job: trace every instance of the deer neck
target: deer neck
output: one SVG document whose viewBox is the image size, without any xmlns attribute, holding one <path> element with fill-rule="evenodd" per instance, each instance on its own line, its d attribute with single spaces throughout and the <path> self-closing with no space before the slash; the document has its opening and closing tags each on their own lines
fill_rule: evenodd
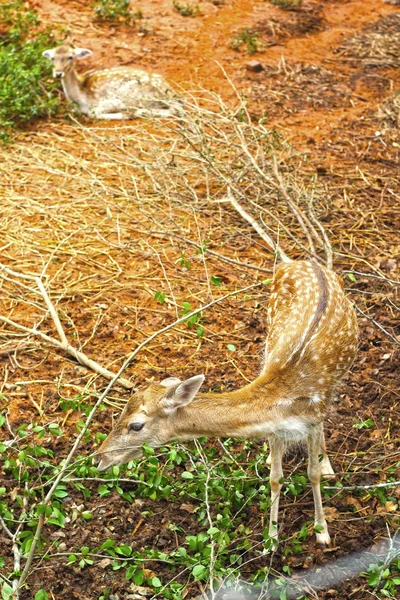
<svg viewBox="0 0 400 600">
<path fill-rule="evenodd" d="M 81 77 L 76 73 L 75 68 L 71 68 L 64 76 L 62 79 L 62 83 L 63 89 L 67 99 L 78 104 L 81 107 L 81 111 L 87 104 L 87 99 L 86 94 L 83 89 Z"/>
<path fill-rule="evenodd" d="M 286 401 L 281 389 L 273 385 L 255 386 L 251 384 L 234 392 L 218 394 L 209 393 L 199 394 L 193 402 L 177 410 L 175 416 L 171 423 L 171 439 L 184 440 L 195 439 L 201 437 L 249 437 L 264 438 L 269 435 L 282 433 L 285 437 L 304 438 L 303 424 L 305 420 L 291 412 L 291 401 Z M 293 428 L 299 435 L 286 435 L 285 431 L 290 433 Z"/>
</svg>

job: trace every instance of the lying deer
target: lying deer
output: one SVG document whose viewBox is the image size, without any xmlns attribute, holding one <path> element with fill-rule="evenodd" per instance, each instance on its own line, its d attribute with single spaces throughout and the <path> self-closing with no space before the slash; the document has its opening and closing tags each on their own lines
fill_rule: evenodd
<svg viewBox="0 0 400 600">
<path fill-rule="evenodd" d="M 213 393 L 198 393 L 205 375 L 197 375 L 184 381 L 174 378 L 151 384 L 146 390 L 134 393 L 112 431 L 99 449 L 99 471 L 138 458 L 144 442 L 155 448 L 172 440 L 189 440 L 205 436 L 267 438 L 270 446 L 270 467 L 271 503 L 269 534 L 271 538 L 277 539 L 279 496 L 282 485 L 282 458 L 286 442 L 306 440 L 309 454 L 308 473 L 314 497 L 316 534 L 318 543 L 329 545 L 330 538 L 323 510 L 320 488 L 320 475 L 333 476 L 333 471 L 326 453 L 322 422 L 335 395 L 335 389 L 351 366 L 357 350 L 358 330 L 354 308 L 344 294 L 341 279 L 330 270 L 313 261 L 290 261 L 279 266 L 274 277 L 267 313 L 269 332 L 266 342 L 265 362 L 260 375 L 250 384 L 233 392 Z"/>
<path fill-rule="evenodd" d="M 82 75 L 78 74 L 75 69 L 76 61 L 92 55 L 91 50 L 83 48 L 73 48 L 67 44 L 44 51 L 42 55 L 53 62 L 53 77 L 62 79 L 63 89 L 67 99 L 78 104 L 81 112 L 86 115 L 99 119 L 128 119 L 141 116 L 154 117 L 167 117 L 182 114 L 183 110 L 182 103 L 177 97 L 163 78 L 157 74 L 150 74 L 144 71 L 130 67 L 120 67 L 109 69 L 87 71 Z"/>
</svg>

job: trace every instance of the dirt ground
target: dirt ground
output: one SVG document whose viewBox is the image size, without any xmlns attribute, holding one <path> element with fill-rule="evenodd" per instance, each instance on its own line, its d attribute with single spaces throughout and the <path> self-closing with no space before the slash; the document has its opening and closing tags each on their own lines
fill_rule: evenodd
<svg viewBox="0 0 400 600">
<path fill-rule="evenodd" d="M 131 4 L 144 15 L 135 25 L 103 24 L 94 20 L 91 2 L 82 0 L 28 0 L 45 24 L 64 29 L 67 39 L 94 52 L 84 67 L 134 64 L 161 73 L 183 93 L 199 87 L 218 93 L 227 104 L 235 102 L 237 93 L 247 97 L 251 117 L 278 131 L 304 156 L 299 180 L 318 174 L 320 216 L 335 250 L 335 270 L 344 277 L 346 289 L 358 306 L 361 337 L 358 357 L 326 424 L 328 450 L 343 486 L 366 485 L 400 479 L 399 370 L 399 286 L 400 276 L 399 139 L 400 105 L 396 99 L 400 61 L 400 8 L 378 0 L 305 0 L 300 10 L 285 11 L 264 0 L 215 0 L 198 2 L 201 15 L 187 19 L 176 12 L 170 0 L 142 0 Z M 193 211 L 187 206 L 173 207 L 168 197 L 163 204 L 150 193 L 139 199 L 129 159 L 140 154 L 132 141 L 137 123 L 94 123 L 81 118 L 70 120 L 61 118 L 36 123 L 2 154 L 1 262 L 18 273 L 45 273 L 68 337 L 90 357 L 113 371 L 140 342 L 176 317 L 177 306 L 188 300 L 194 308 L 221 294 L 247 286 L 268 275 L 211 257 L 206 264 L 192 246 L 174 236 L 150 235 L 155 223 L 165 229 L 178 222 L 182 236 L 199 244 L 208 238 L 212 250 L 243 263 L 251 263 L 272 273 L 273 259 L 253 230 L 225 205 L 201 203 Z M 266 331 L 265 296 L 252 290 L 249 303 L 234 297 L 210 310 L 204 319 L 205 336 L 200 340 L 184 325 L 156 340 L 140 353 L 124 375 L 138 386 L 167 374 L 182 377 L 204 372 L 208 388 L 233 389 L 252 379 L 257 372 Z M 65 457 L 75 437 L 79 411 L 64 412 L 59 405 L 60 395 L 72 398 L 88 386 L 98 394 L 106 382 L 53 346 L 4 324 L 0 326 L 1 404 L 13 428 L 28 421 L 61 423 L 68 434 L 52 444 L 58 458 Z M 282 549 L 271 560 L 278 573 L 285 564 L 300 572 L 372 546 L 398 529 L 400 484 L 388 490 L 384 499 L 367 491 L 345 490 L 328 498 L 332 548 L 320 549 L 309 535 L 298 554 L 286 556 Z M 145 499 L 151 515 L 142 522 L 142 503 L 128 504 L 116 493 L 102 500 L 95 493 L 83 503 L 96 516 L 82 527 L 63 530 L 66 554 L 85 544 L 92 547 L 104 538 L 104 530 L 138 549 L 147 545 L 167 551 L 199 529 L 196 515 L 182 509 L 181 502 Z M 44 581 L 55 599 L 97 599 L 106 584 L 120 599 L 128 597 L 130 585 L 119 572 L 100 567 L 82 570 L 55 560 L 35 565 L 22 600 L 32 598 Z M 4 281 L 0 313 L 29 328 L 36 324 L 51 337 L 58 335 L 39 295 L 13 281 Z M 284 538 L 313 516 L 310 490 L 294 498 L 283 498 L 281 512 Z M 373 595 L 364 578 L 348 579 L 312 597 L 365 599 Z M 236 51 L 230 43 L 245 27 L 257 33 L 258 52 L 250 56 L 244 44 Z M 253 506 L 242 515 L 256 543 L 265 525 L 262 511 Z M 110 430 L 112 408 L 108 406 L 91 427 L 92 432 Z M 240 573 L 245 579 L 266 565 L 265 559 L 253 557 Z M 284 473 L 293 472 L 300 460 L 296 450 L 288 455 Z M 176 301 L 159 306 L 152 298 L 160 289 Z M 209 275 L 218 275 L 224 284 L 220 289 L 209 289 Z M 202 587 L 191 583 L 186 598 L 198 597 Z M 247 63 L 255 59 L 263 65 L 260 72 L 249 71 Z M 116 386 L 113 398 L 127 398 L 130 393 Z M 166 567 L 157 565 L 157 577 L 171 577 Z M 200 181 L 196 193 L 204 200 L 207 186 Z M 93 442 L 86 441 L 80 453 L 93 452 Z M 170 522 L 180 525 L 181 534 L 168 529 Z M 149 127 L 149 138 L 156 139 L 160 132 Z M 226 347 L 233 343 L 238 348 L 234 356 Z M 346 271 L 356 272 L 355 281 L 346 277 Z M 0 545 L 8 543 L 0 530 Z M 82 504 L 78 491 L 72 501 Z M 373 426 L 358 426 L 372 419 Z"/>
</svg>

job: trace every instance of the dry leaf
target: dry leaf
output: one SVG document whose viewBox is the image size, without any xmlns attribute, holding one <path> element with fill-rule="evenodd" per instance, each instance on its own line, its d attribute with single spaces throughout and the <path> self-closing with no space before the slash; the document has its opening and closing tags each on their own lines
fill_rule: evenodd
<svg viewBox="0 0 400 600">
<path fill-rule="evenodd" d="M 97 566 L 103 569 L 107 568 L 113 561 L 112 559 L 106 558 L 97 563 Z"/>
<path fill-rule="evenodd" d="M 180 505 L 180 509 L 184 510 L 187 512 L 192 513 L 194 512 L 196 507 L 193 505 L 189 503 L 184 503 Z"/>
<path fill-rule="evenodd" d="M 380 505 L 376 508 L 378 514 L 384 514 L 397 511 L 398 506 L 395 502 L 391 501 L 387 501 L 384 507 Z"/>
<path fill-rule="evenodd" d="M 340 517 L 340 514 L 338 510 L 334 507 L 326 507 L 325 506 L 324 511 L 325 518 L 327 522 L 332 522 L 336 520 Z"/>
</svg>

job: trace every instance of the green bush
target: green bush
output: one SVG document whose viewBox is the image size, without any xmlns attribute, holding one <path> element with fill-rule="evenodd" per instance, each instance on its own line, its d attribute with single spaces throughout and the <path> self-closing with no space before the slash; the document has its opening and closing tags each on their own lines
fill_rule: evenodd
<svg viewBox="0 0 400 600">
<path fill-rule="evenodd" d="M 130 0 L 98 0 L 94 6 L 94 11 L 96 15 L 97 19 L 105 21 L 130 21 L 132 17 L 130 10 Z"/>
<path fill-rule="evenodd" d="M 51 68 L 49 61 L 42 57 L 42 51 L 54 45 L 54 38 L 49 31 L 37 33 L 39 21 L 35 11 L 26 10 L 22 0 L 13 0 L 0 6 L 0 22 L 5 25 L 7 32 L 0 40 L 0 140 L 9 141 L 13 129 L 20 127 L 34 119 L 54 114 L 59 106 L 59 97 L 56 91 L 56 83 L 50 80 Z"/>
<path fill-rule="evenodd" d="M 230 46 L 232 49 L 239 50 L 244 45 L 248 54 L 250 55 L 260 51 L 262 48 L 262 44 L 259 40 L 259 33 L 249 28 L 245 28 L 238 32 L 231 41 Z"/>
<path fill-rule="evenodd" d="M 189 3 L 184 5 L 183 4 L 179 4 L 176 0 L 173 1 L 173 6 L 182 16 L 187 17 L 195 17 L 200 15 L 200 10 L 198 5 Z"/>
</svg>

